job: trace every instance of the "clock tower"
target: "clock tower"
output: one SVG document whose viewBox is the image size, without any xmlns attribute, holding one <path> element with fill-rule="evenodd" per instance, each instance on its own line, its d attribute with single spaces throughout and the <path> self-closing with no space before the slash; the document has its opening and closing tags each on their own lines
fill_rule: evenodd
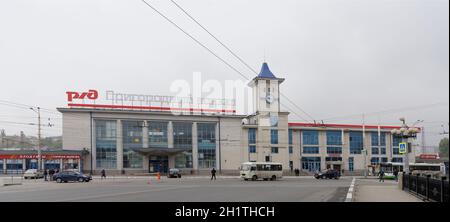
<svg viewBox="0 0 450 222">
<path fill-rule="evenodd" d="M 252 88 L 253 94 L 253 111 L 260 114 L 267 113 L 276 113 L 280 112 L 280 91 L 279 86 L 286 79 L 278 78 L 271 72 L 267 63 L 263 63 L 261 70 L 258 76 L 257 76 L 248 84 Z"/>
</svg>

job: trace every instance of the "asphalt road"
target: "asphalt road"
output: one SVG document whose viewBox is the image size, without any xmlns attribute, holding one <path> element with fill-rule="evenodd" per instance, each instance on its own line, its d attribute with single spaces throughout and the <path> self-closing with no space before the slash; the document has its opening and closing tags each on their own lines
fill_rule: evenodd
<svg viewBox="0 0 450 222">
<path fill-rule="evenodd" d="M 43 202 L 47 201 L 54 202 L 66 202 L 77 201 L 88 202 L 92 201 L 97 202 L 344 202 L 352 178 L 342 178 L 338 180 L 319 180 L 304 177 L 302 178 L 286 178 L 276 181 L 245 181 L 235 178 L 219 178 L 215 181 L 211 181 L 207 178 L 192 178 L 172 179 L 162 178 L 159 182 L 153 179 L 149 183 L 149 179 L 141 178 L 129 179 L 101 180 L 95 179 L 88 183 L 62 183 L 38 181 L 25 181 L 20 185 L 0 187 L 0 202 Z"/>
</svg>

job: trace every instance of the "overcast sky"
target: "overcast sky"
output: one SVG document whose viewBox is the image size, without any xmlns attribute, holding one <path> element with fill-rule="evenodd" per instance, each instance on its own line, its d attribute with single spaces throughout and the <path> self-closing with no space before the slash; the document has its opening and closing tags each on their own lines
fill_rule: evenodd
<svg viewBox="0 0 450 222">
<path fill-rule="evenodd" d="M 441 137 L 443 123 L 448 132 L 449 107 L 449 2 L 445 0 L 366 0 L 176 0 L 179 4 L 253 67 L 258 70 L 265 57 L 275 75 L 286 79 L 281 88 L 282 92 L 315 119 L 331 123 L 361 123 L 362 118 L 353 115 L 367 113 L 366 123 L 398 124 L 398 117 L 405 116 L 409 122 L 425 120 L 427 145 L 436 145 Z M 52 109 L 66 106 L 66 90 L 83 91 L 94 88 L 102 92 L 108 89 L 131 93 L 171 95 L 169 87 L 177 78 L 192 81 L 192 72 L 201 72 L 204 80 L 213 79 L 222 81 L 242 78 L 162 18 L 140 0 L 14 0 L 0 0 L 0 99 Z M 168 0 L 146 0 L 250 78 L 254 75 L 190 20 Z M 19 134 L 21 129 L 30 135 L 36 134 L 36 127 L 4 122 L 33 122 L 36 114 L 29 110 L 0 105 L 0 129 L 5 129 L 8 134 Z M 55 127 L 44 129 L 44 136 L 61 134 L 61 114 L 45 112 L 43 117 L 50 118 Z M 293 111 L 301 115 L 290 114 L 290 121 L 300 121 L 307 116 L 287 102 L 282 100 Z M 389 110 L 378 115 L 372 113 Z"/>
</svg>

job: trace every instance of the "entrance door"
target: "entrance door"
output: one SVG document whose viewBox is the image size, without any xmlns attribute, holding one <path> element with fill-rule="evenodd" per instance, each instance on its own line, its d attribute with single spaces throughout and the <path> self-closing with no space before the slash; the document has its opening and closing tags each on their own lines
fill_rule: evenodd
<svg viewBox="0 0 450 222">
<path fill-rule="evenodd" d="M 149 172 L 152 173 L 160 172 L 163 173 L 167 173 L 168 171 L 168 156 L 150 156 L 149 161 Z"/>
<path fill-rule="evenodd" d="M 333 169 L 336 170 L 341 171 L 341 165 L 339 164 L 335 164 L 334 166 L 333 164 Z"/>
</svg>

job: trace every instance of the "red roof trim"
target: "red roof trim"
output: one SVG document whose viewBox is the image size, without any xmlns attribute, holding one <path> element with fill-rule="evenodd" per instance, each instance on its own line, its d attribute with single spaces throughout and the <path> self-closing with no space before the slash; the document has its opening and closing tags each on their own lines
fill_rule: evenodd
<svg viewBox="0 0 450 222">
<path fill-rule="evenodd" d="M 133 109 L 144 110 L 165 111 L 180 111 L 201 112 L 212 112 L 231 113 L 236 113 L 236 110 L 226 110 L 208 109 L 188 108 L 180 108 L 164 107 L 144 106 L 135 106 L 115 105 L 110 105 L 90 104 L 77 104 L 69 103 L 68 106 L 71 107 L 80 107 L 95 108 L 99 108 L 120 109 Z"/>
<path fill-rule="evenodd" d="M 349 124 L 321 124 L 315 123 L 317 124 L 311 123 L 289 123 L 289 126 L 292 127 L 319 127 L 338 128 L 363 128 L 363 125 Z M 400 126 L 380 126 L 381 129 L 400 129 Z M 368 129 L 378 129 L 378 126 L 376 125 L 365 125 L 365 128 Z"/>
</svg>

